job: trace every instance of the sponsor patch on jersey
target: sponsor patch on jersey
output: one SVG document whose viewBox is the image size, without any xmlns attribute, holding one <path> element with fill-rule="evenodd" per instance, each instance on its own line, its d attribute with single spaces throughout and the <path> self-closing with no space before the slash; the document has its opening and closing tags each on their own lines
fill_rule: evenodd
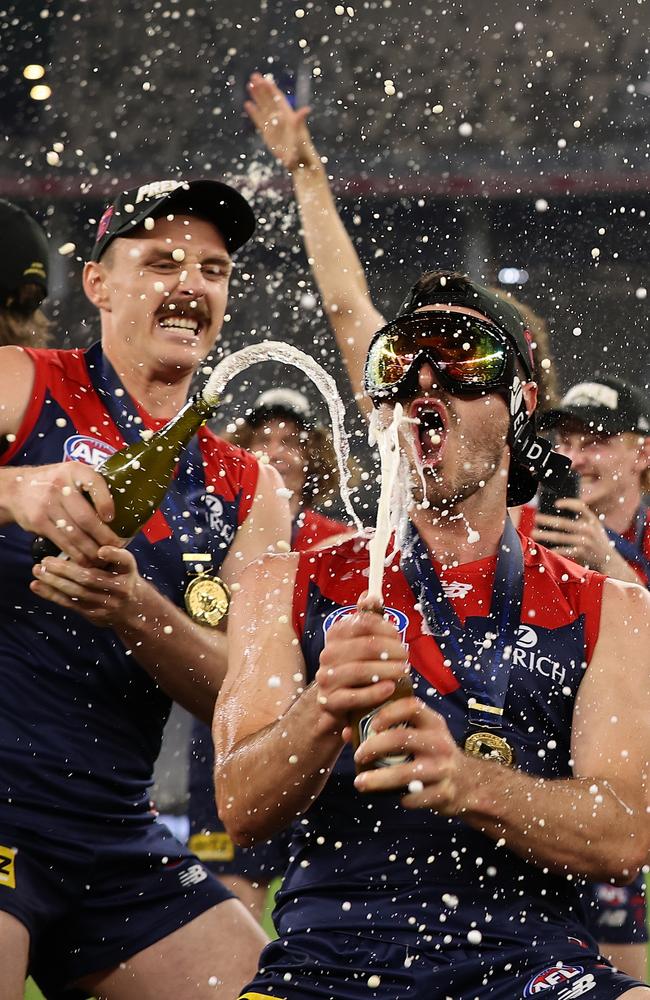
<svg viewBox="0 0 650 1000">
<path fill-rule="evenodd" d="M 67 438 L 64 444 L 63 462 L 80 461 L 98 470 L 109 457 L 115 453 L 116 449 L 110 445 L 94 437 L 83 435 L 74 435 Z"/>
<path fill-rule="evenodd" d="M 230 862 L 234 859 L 235 853 L 233 841 L 227 833 L 223 832 L 193 834 L 188 840 L 188 847 L 202 862 Z"/>
<path fill-rule="evenodd" d="M 532 627 L 525 625 L 520 625 L 517 632 L 516 644 L 525 649 L 530 649 L 536 647 L 538 642 L 538 635 Z"/>
<path fill-rule="evenodd" d="M 562 986 L 574 980 L 584 972 L 583 966 L 559 965 L 548 967 L 531 978 L 525 988 L 523 995 L 525 998 L 539 995 L 554 989 L 558 986 Z"/>
<path fill-rule="evenodd" d="M 384 609 L 384 617 L 396 627 L 403 640 L 409 623 L 408 617 L 402 612 L 397 609 L 386 607 Z M 350 616 L 357 612 L 357 605 L 349 605 L 333 610 L 325 619 L 323 623 L 323 628 L 325 635 L 334 623 L 340 619 Z"/>
<path fill-rule="evenodd" d="M 0 887 L 15 889 L 16 885 L 15 874 L 15 857 L 18 849 L 0 845 Z"/>
</svg>

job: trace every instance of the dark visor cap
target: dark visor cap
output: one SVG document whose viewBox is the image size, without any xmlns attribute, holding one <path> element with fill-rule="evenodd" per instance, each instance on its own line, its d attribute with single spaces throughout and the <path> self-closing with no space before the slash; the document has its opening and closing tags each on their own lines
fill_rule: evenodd
<svg viewBox="0 0 650 1000">
<path fill-rule="evenodd" d="M 449 305 L 476 310 L 490 320 L 507 336 L 524 368 L 527 378 L 534 378 L 534 364 L 531 346 L 532 338 L 521 315 L 514 306 L 482 286 L 465 277 L 452 272 L 432 272 L 426 290 L 420 289 L 417 284 L 413 286 L 399 309 L 398 316 L 409 314 L 424 306 L 431 305 Z"/>
<path fill-rule="evenodd" d="M 0 232 L 2 239 L 0 243 L 0 305 L 3 305 L 17 293 L 22 286 L 33 283 L 42 289 L 42 299 L 46 296 L 48 289 L 48 242 L 44 231 L 34 219 L 20 207 L 4 199 L 0 199 Z"/>
<path fill-rule="evenodd" d="M 255 216 L 249 203 L 238 191 L 223 182 L 204 179 L 192 181 L 162 181 L 152 182 L 122 193 L 103 213 L 98 226 L 96 240 L 90 259 L 98 262 L 106 249 L 115 238 L 128 236 L 147 219 L 176 214 L 185 214 L 209 221 L 218 229 L 224 240 L 228 252 L 232 254 L 251 238 L 255 229 Z"/>
<path fill-rule="evenodd" d="M 558 407 L 548 411 L 540 417 L 540 424 L 543 430 L 554 429 L 567 420 L 572 420 L 584 425 L 589 431 L 609 436 L 630 432 L 646 436 L 650 433 L 650 399 L 646 391 L 623 380 L 615 377 L 594 377 L 575 385 L 565 394 Z"/>
</svg>

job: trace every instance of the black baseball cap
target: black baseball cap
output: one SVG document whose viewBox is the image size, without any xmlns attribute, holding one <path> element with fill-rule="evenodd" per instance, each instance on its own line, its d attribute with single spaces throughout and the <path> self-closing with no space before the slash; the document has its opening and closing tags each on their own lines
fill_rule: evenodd
<svg viewBox="0 0 650 1000">
<path fill-rule="evenodd" d="M 229 253 L 236 251 L 253 235 L 256 220 L 251 207 L 247 200 L 231 186 L 219 181 L 204 179 L 188 181 L 155 181 L 121 193 L 115 201 L 104 210 L 98 225 L 96 239 L 90 259 L 97 262 L 114 238 L 127 236 L 147 219 L 169 214 L 188 214 L 212 222 L 222 235 Z"/>
<path fill-rule="evenodd" d="M 621 379 L 613 377 L 593 377 L 570 388 L 557 407 L 544 413 L 539 421 L 543 429 L 555 429 L 563 420 L 572 419 L 582 423 L 591 430 L 606 435 L 613 435 L 630 432 L 646 435 L 650 434 L 650 400 L 648 394 L 639 388 Z"/>
<path fill-rule="evenodd" d="M 31 300 L 28 307 L 25 303 L 25 311 L 33 311 L 48 294 L 48 242 L 45 233 L 38 223 L 23 209 L 7 200 L 0 199 L 0 306 L 21 311 L 20 301 L 17 297 L 22 287 L 28 284 L 37 286 L 43 292 L 38 301 Z"/>
</svg>

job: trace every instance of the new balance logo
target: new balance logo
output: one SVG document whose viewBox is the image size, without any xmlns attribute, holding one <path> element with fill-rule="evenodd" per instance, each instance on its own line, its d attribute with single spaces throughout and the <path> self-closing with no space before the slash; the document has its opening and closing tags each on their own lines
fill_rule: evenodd
<svg viewBox="0 0 650 1000">
<path fill-rule="evenodd" d="M 190 866 L 190 867 L 179 873 L 179 880 L 182 886 L 186 887 L 197 884 L 205 880 L 209 876 L 207 871 L 201 864 L 195 864 Z"/>
<path fill-rule="evenodd" d="M 444 593 L 447 598 L 464 599 L 473 589 L 473 585 L 470 583 L 463 583 L 459 581 L 449 581 L 442 584 Z"/>
</svg>

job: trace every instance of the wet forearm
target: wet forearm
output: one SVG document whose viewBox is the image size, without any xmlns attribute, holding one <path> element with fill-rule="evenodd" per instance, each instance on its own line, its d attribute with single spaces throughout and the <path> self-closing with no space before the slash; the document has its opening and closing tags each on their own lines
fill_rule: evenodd
<svg viewBox="0 0 650 1000">
<path fill-rule="evenodd" d="M 461 815 L 463 820 L 532 862 L 559 872 L 584 875 L 593 880 L 627 882 L 645 861 L 648 849 L 647 820 L 643 803 L 635 800 L 630 792 L 616 789 L 600 778 L 557 780 L 538 779 L 487 761 L 471 761 L 473 772 L 465 807 Z"/>
<path fill-rule="evenodd" d="M 216 762 L 215 778 L 220 816 L 235 841 L 246 846 L 275 834 L 307 810 L 322 789 L 343 747 L 340 733 L 323 725 L 315 688 L 311 685 L 279 720 L 242 740 Z"/>
</svg>

